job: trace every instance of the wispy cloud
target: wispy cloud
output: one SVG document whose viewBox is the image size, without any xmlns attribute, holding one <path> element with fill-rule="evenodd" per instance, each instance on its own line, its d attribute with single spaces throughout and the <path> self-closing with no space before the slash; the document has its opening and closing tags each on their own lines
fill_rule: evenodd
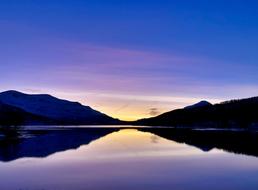
<svg viewBox="0 0 258 190">
<path fill-rule="evenodd" d="M 149 115 L 152 116 L 156 116 L 160 114 L 161 114 L 158 108 L 151 108 L 149 111 Z"/>
<path fill-rule="evenodd" d="M 258 80 L 257 69 L 257 65 L 247 65 L 234 63 L 230 63 L 204 56 L 191 56 L 186 52 L 169 52 L 163 53 L 135 47 L 121 47 L 113 45 L 101 44 L 58 38 L 53 38 L 45 32 L 36 31 L 28 26 L 15 25 L 14 23 L 4 23 L 6 27 L 2 33 L 15 33 L 21 29 L 23 35 L 15 35 L 14 39 L 5 39 L 4 35 L 0 36 L 1 42 L 0 48 L 1 54 L 0 75 L 1 73 L 0 89 L 5 90 L 12 88 L 21 90 L 32 93 L 49 93 L 64 98 L 82 102 L 113 116 L 131 120 L 152 115 L 156 115 L 160 113 L 185 106 L 199 101 L 204 99 L 216 103 L 227 99 L 252 96 L 258 93 L 258 87 L 256 81 Z"/>
</svg>

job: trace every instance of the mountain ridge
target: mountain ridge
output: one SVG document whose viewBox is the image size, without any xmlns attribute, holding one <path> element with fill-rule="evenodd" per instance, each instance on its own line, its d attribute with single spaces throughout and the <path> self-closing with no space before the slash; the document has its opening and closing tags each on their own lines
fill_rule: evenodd
<svg viewBox="0 0 258 190">
<path fill-rule="evenodd" d="M 23 123 L 30 123 L 34 124 L 36 122 L 30 122 L 27 115 L 30 115 L 36 118 L 37 117 L 42 118 L 42 121 L 39 122 L 40 124 L 45 123 L 69 125 L 70 124 L 78 125 L 95 124 L 116 124 L 120 123 L 120 121 L 100 112 L 97 111 L 88 106 L 84 106 L 78 102 L 73 102 L 66 100 L 60 99 L 50 95 L 46 94 L 27 94 L 12 90 L 0 93 L 0 102 L 6 106 L 17 109 L 19 113 L 18 115 L 24 119 Z"/>
<path fill-rule="evenodd" d="M 199 102 L 192 105 L 190 105 L 183 108 L 185 109 L 190 109 L 200 107 L 212 105 L 211 103 L 205 100 L 203 100 Z"/>
<path fill-rule="evenodd" d="M 186 127 L 194 128 L 192 127 L 205 128 L 243 128 L 247 129 L 254 128 L 258 128 L 258 96 L 249 98 L 234 100 L 227 101 L 212 105 L 213 104 L 207 104 L 203 106 L 194 106 L 194 107 L 178 109 L 167 112 L 155 117 L 147 118 L 138 120 L 133 123 L 136 125 L 159 126 Z"/>
<path fill-rule="evenodd" d="M 157 126 L 186 127 L 221 128 L 233 127 L 240 128 L 250 128 L 254 127 L 258 128 L 258 97 L 254 97 L 242 99 L 226 101 L 214 105 L 204 100 L 192 105 L 183 108 L 170 111 L 157 116 L 156 117 L 146 118 L 131 122 L 122 121 L 113 118 L 105 114 L 93 109 L 89 106 L 85 106 L 78 102 L 74 102 L 57 98 L 47 94 L 27 94 L 12 90 L 0 93 L 0 125 L 80 125 L 105 125 L 128 124 L 136 125 Z"/>
</svg>

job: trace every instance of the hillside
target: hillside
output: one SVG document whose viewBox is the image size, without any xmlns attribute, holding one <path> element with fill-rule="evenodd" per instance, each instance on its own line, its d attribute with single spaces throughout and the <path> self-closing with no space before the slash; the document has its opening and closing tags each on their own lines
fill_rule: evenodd
<svg viewBox="0 0 258 190">
<path fill-rule="evenodd" d="M 235 100 L 229 101 L 218 104 L 213 105 L 208 103 L 196 104 L 199 106 L 191 106 L 181 109 L 174 110 L 163 114 L 156 117 L 149 118 L 136 121 L 134 124 L 140 125 L 161 126 L 187 127 L 223 128 L 231 127 L 244 128 L 252 128 L 257 126 L 258 122 L 258 97 L 248 98 L 249 99 Z"/>
<path fill-rule="evenodd" d="M 87 106 L 85 106 L 77 102 L 72 102 L 65 100 L 59 99 L 52 96 L 43 94 L 37 95 L 30 95 L 15 91 L 8 91 L 0 93 L 0 101 L 2 105 L 0 108 L 0 123 L 4 123 L 4 120 L 10 123 L 15 123 L 14 121 L 16 120 L 22 123 L 29 124 L 47 124 L 78 125 L 84 125 L 117 124 L 121 121 L 112 118 Z"/>
</svg>

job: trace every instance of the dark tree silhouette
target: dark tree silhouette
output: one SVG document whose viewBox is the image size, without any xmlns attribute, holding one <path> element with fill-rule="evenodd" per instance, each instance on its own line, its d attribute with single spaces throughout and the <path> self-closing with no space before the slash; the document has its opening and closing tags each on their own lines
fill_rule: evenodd
<svg viewBox="0 0 258 190">
<path fill-rule="evenodd" d="M 165 113 L 156 117 L 140 120 L 135 122 L 134 124 L 141 125 L 161 126 L 188 127 L 208 127 L 225 128 L 230 127 L 249 128 L 257 126 L 258 122 L 258 96 L 253 98 L 239 100 L 235 100 L 224 102 L 220 104 L 211 105 L 207 105 L 199 107 L 194 107 L 186 109 L 180 109 Z"/>
</svg>

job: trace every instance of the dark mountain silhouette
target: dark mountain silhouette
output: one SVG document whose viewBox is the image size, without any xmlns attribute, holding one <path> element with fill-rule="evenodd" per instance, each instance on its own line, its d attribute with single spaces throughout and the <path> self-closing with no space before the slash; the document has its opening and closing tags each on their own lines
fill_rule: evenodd
<svg viewBox="0 0 258 190">
<path fill-rule="evenodd" d="M 213 105 L 207 102 L 199 103 L 195 105 L 165 113 L 161 115 L 147 119 L 138 120 L 133 124 L 139 125 L 162 126 L 186 127 L 190 127 L 227 128 L 237 127 L 238 128 L 255 128 L 258 124 L 258 97 L 254 97 L 249 99 L 235 100 L 229 101 L 218 104 Z"/>
<path fill-rule="evenodd" d="M 29 113 L 19 108 L 5 104 L 0 101 L 0 125 L 7 125 L 5 126 L 12 125 L 28 124 L 37 123 L 51 123 L 50 119 L 49 119 Z"/>
<path fill-rule="evenodd" d="M 11 124 L 16 124 L 21 123 L 24 117 L 24 113 L 26 116 L 26 113 L 19 109 L 11 106 L 9 106 L 1 102 L 0 103 L 0 118 L 1 124 L 6 125 L 13 123 Z"/>
<path fill-rule="evenodd" d="M 199 108 L 207 106 L 212 105 L 212 104 L 206 101 L 201 101 L 193 105 L 188 106 L 183 109 L 186 109 Z"/>
<path fill-rule="evenodd" d="M 72 102 L 65 100 L 59 99 L 52 96 L 43 94 L 41 95 L 30 95 L 15 91 L 8 91 L 0 93 L 0 124 L 18 124 L 16 123 L 31 125 L 44 124 L 49 125 L 47 124 L 74 125 L 81 125 L 106 124 L 104 125 L 113 124 L 119 124 L 120 121 L 112 118 L 87 106 L 82 105 L 77 102 Z"/>
</svg>

